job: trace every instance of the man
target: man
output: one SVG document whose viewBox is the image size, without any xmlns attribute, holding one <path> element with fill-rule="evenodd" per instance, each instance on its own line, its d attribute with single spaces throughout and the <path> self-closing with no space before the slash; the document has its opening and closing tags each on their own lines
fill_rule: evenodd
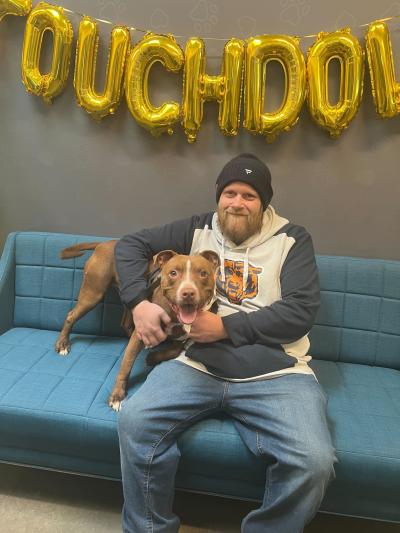
<svg viewBox="0 0 400 533">
<path fill-rule="evenodd" d="M 146 346 L 155 346 L 165 339 L 164 327 L 170 319 L 161 308 L 146 299 L 146 270 L 149 259 L 161 250 L 170 249 L 185 254 L 211 249 L 219 253 L 221 264 L 217 285 L 219 309 L 218 315 L 205 311 L 198 314 L 191 328 L 190 336 L 194 343 L 176 359 L 157 365 L 133 397 L 124 401 L 118 420 L 124 495 L 123 526 L 125 532 L 177 532 L 180 520 L 172 512 L 175 473 L 179 462 L 178 436 L 193 423 L 217 411 L 225 411 L 231 416 L 242 439 L 251 451 L 266 461 L 266 482 L 264 499 L 260 508 L 250 513 L 242 522 L 242 533 L 300 533 L 318 510 L 329 481 L 334 475 L 333 465 L 335 457 L 326 419 L 326 398 L 308 363 L 309 333 L 319 306 L 319 283 L 311 237 L 304 228 L 293 224 L 278 215 L 270 204 L 273 193 L 269 168 L 253 154 L 242 154 L 225 164 L 216 182 L 217 211 L 126 236 L 116 245 L 116 260 L 123 302 L 132 309 L 136 330 Z"/>
</svg>

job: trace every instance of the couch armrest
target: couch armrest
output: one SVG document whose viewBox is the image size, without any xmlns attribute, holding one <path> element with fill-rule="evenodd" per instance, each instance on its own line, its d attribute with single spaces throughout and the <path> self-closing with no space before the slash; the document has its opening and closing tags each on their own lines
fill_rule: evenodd
<svg viewBox="0 0 400 533">
<path fill-rule="evenodd" d="M 9 234 L 4 246 L 3 252 L 0 258 L 0 334 L 11 328 L 13 324 L 14 309 L 15 301 L 15 246 L 17 231 Z"/>
</svg>

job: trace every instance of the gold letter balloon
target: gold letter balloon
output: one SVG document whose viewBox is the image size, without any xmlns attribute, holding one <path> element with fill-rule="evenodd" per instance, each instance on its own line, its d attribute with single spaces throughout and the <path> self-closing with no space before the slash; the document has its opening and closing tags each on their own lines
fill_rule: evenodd
<svg viewBox="0 0 400 533">
<path fill-rule="evenodd" d="M 221 74 L 217 76 L 206 75 L 205 69 L 206 59 L 204 42 L 198 38 L 192 38 L 187 41 L 185 52 L 185 66 L 183 90 L 183 126 L 189 143 L 195 142 L 202 121 L 204 101 L 216 100 L 219 104 L 219 127 L 223 134 L 231 136 L 237 135 L 240 119 L 240 107 L 244 57 L 244 42 L 235 38 L 230 40 L 225 44 Z"/>
<path fill-rule="evenodd" d="M 31 12 L 27 20 L 22 53 L 22 80 L 28 92 L 43 97 L 44 101 L 48 103 L 64 89 L 68 76 L 73 35 L 73 30 L 71 24 L 64 14 L 63 9 L 46 3 L 40 2 Z M 46 31 L 51 31 L 53 35 L 53 53 L 50 73 L 42 74 L 39 69 L 40 58 L 43 36 Z"/>
<path fill-rule="evenodd" d="M 311 115 L 315 122 L 323 128 L 328 130 L 332 138 L 338 138 L 357 113 L 362 98 L 364 71 L 364 53 L 357 39 L 350 32 L 350 28 L 330 33 L 320 32 L 316 41 L 308 52 L 307 70 L 309 86 L 308 103 Z M 329 62 L 336 57 L 340 63 L 340 93 L 339 100 L 334 106 L 329 102 L 328 85 L 328 76 Z"/>
<path fill-rule="evenodd" d="M 172 134 L 174 125 L 180 121 L 180 107 L 178 103 L 171 101 L 164 103 L 160 107 L 155 107 L 149 102 L 148 87 L 148 79 L 150 70 L 153 64 L 158 61 L 170 72 L 179 73 L 184 63 L 184 54 L 172 35 L 158 35 L 149 33 L 139 42 L 135 46 L 130 52 L 126 68 L 125 91 L 128 108 L 136 121 L 154 136 L 158 136 L 165 132 Z"/>
<path fill-rule="evenodd" d="M 32 5 L 32 0 L 0 0 L 0 21 L 7 15 L 25 16 L 31 11 Z"/>
<path fill-rule="evenodd" d="M 377 114 L 383 118 L 392 118 L 400 112 L 400 84 L 396 82 L 392 49 L 389 33 L 387 26 L 384 22 L 377 21 L 370 24 L 366 37 L 366 45 L 372 89 L 373 97 Z"/>
<path fill-rule="evenodd" d="M 130 34 L 128 28 L 116 26 L 112 31 L 109 51 L 107 71 L 104 91 L 100 94 L 95 91 L 96 63 L 99 39 L 96 21 L 88 17 L 84 17 L 80 23 L 75 65 L 74 84 L 78 104 L 83 108 L 96 120 L 100 120 L 107 115 L 114 113 L 120 101 L 125 62 L 130 42 Z"/>
<path fill-rule="evenodd" d="M 272 142 L 280 132 L 288 130 L 297 123 L 300 111 L 306 95 L 306 73 L 304 57 L 299 47 L 299 39 L 284 35 L 265 35 L 251 38 L 247 41 L 246 64 L 245 105 L 245 117 L 243 125 L 250 133 L 265 135 L 267 142 Z M 268 62 L 273 60 L 278 61 L 282 66 L 285 76 L 285 92 L 282 104 L 276 112 L 270 113 L 264 113 L 266 77 L 266 66 Z"/>
<path fill-rule="evenodd" d="M 98 27 L 94 19 L 84 16 L 79 25 L 74 77 L 74 87 L 78 104 L 97 121 L 116 112 L 124 90 L 128 108 L 136 122 L 156 137 L 164 133 L 172 134 L 176 125 L 181 122 L 189 143 L 195 142 L 201 126 L 205 101 L 215 101 L 219 103 L 218 125 L 225 136 L 236 136 L 240 126 L 240 111 L 243 88 L 244 112 L 243 126 L 251 133 L 264 136 L 268 142 L 274 141 L 279 134 L 290 129 L 297 123 L 306 96 L 311 118 L 334 138 L 338 138 L 354 118 L 362 100 L 364 76 L 364 52 L 357 38 L 346 28 L 331 33 L 321 32 L 308 52 L 306 62 L 299 44 L 300 38 L 284 35 L 262 35 L 251 37 L 245 41 L 233 38 L 225 43 L 220 72 L 217 76 L 206 73 L 206 53 L 204 41 L 197 37 L 188 38 L 184 52 L 172 34 L 160 35 L 148 32 L 135 46 L 131 47 L 129 28 L 115 25 L 111 33 L 105 82 L 101 92 L 95 90 L 96 69 L 99 41 Z M 28 92 L 41 97 L 48 103 L 64 90 L 68 78 L 73 37 L 73 28 L 62 8 L 40 1 L 32 10 L 32 0 L 0 0 L 0 21 L 7 15 L 27 16 L 21 62 L 23 84 Z M 400 82 L 396 81 L 393 53 L 388 28 L 382 20 L 370 23 L 365 37 L 374 103 L 379 117 L 390 118 L 400 114 Z M 168 72 L 177 73 L 183 70 L 182 103 L 168 101 L 157 107 L 151 104 L 149 96 L 149 76 L 152 67 L 158 61 Z M 272 112 L 265 112 L 270 83 L 268 64 L 271 60 L 280 63 L 284 74 L 284 94 L 280 107 Z M 340 65 L 339 96 L 337 103 L 332 103 L 329 97 L 329 69 L 331 60 L 338 60 Z M 45 32 L 52 32 L 52 54 L 50 71 L 43 73 L 39 70 Z"/>
</svg>

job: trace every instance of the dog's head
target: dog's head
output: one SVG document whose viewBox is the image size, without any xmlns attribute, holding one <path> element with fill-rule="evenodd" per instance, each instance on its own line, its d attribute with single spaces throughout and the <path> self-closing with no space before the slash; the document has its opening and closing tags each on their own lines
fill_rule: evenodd
<svg viewBox="0 0 400 533">
<path fill-rule="evenodd" d="M 160 286 L 163 294 L 169 302 L 179 321 L 184 324 L 190 324 L 194 322 L 198 312 L 207 306 L 213 298 L 215 291 L 216 273 L 220 263 L 218 255 L 212 251 L 204 251 L 197 255 L 186 256 L 178 254 L 170 250 L 166 250 L 161 252 L 155 256 L 154 261 L 161 269 L 161 277 Z"/>
</svg>

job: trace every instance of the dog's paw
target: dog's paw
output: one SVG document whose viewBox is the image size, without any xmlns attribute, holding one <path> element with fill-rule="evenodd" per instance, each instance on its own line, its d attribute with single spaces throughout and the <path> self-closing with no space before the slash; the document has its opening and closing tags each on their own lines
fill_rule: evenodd
<svg viewBox="0 0 400 533">
<path fill-rule="evenodd" d="M 109 401 L 109 405 L 114 411 L 118 412 L 122 409 L 121 408 L 122 401 L 117 401 L 117 400 L 115 401 Z"/>
<path fill-rule="evenodd" d="M 71 343 L 67 341 L 58 341 L 55 346 L 55 351 L 60 354 L 59 355 L 63 356 L 67 356 L 70 351 L 71 347 Z"/>
<path fill-rule="evenodd" d="M 126 396 L 126 393 L 122 390 L 118 390 L 112 392 L 108 400 L 108 404 L 113 410 L 117 412 L 120 411 L 122 403 Z"/>
</svg>

